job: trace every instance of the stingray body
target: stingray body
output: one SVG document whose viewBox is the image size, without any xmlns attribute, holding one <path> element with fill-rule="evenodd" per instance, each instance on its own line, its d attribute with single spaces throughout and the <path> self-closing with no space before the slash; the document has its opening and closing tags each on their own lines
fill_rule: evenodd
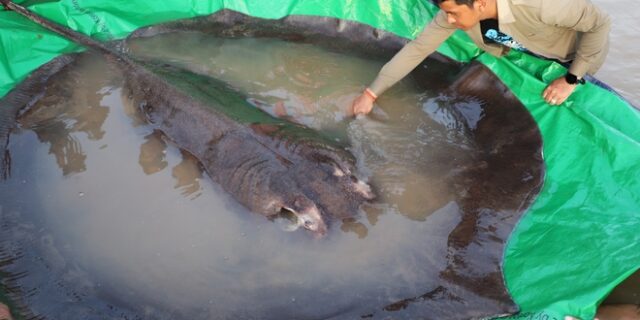
<svg viewBox="0 0 640 320">
<path fill-rule="evenodd" d="M 502 262 L 507 238 L 522 215 L 527 211 L 543 184 L 542 138 L 535 122 L 527 110 L 509 90 L 488 68 L 477 62 L 464 65 L 434 54 L 411 73 L 416 84 L 426 91 L 437 94 L 433 110 L 427 108 L 422 111 L 459 119 L 452 131 L 462 130 L 470 141 L 465 158 L 433 157 L 417 166 L 417 170 L 433 170 L 427 166 L 450 162 L 455 171 L 441 170 L 442 186 L 454 190 L 455 198 L 437 217 L 427 212 L 422 220 L 414 222 L 425 227 L 423 232 L 440 241 L 414 242 L 428 259 L 415 261 L 414 267 L 424 272 L 423 284 L 398 291 L 379 286 L 374 295 L 361 295 L 359 289 L 341 275 L 337 279 L 341 286 L 312 287 L 294 287 L 292 292 L 302 292 L 293 306 L 285 308 L 272 301 L 288 296 L 277 288 L 265 289 L 264 297 L 275 300 L 255 299 L 245 304 L 244 309 L 253 308 L 255 313 L 220 310 L 235 315 L 227 318 L 248 318 L 247 313 L 266 319 L 480 319 L 513 313 L 519 310 L 504 284 Z M 160 63 L 134 60 L 80 35 L 70 37 L 102 52 L 124 70 L 130 96 L 136 101 L 151 123 L 182 147 L 197 156 L 210 175 L 243 204 L 254 211 L 269 215 L 283 208 L 303 214 L 305 208 L 312 208 L 307 212 L 340 217 L 351 215 L 369 194 L 366 186 L 353 177 L 354 159 L 343 147 L 311 130 L 267 115 L 247 104 L 244 97 L 220 81 Z M 318 16 L 288 16 L 277 20 L 261 19 L 222 9 L 213 15 L 146 27 L 133 32 L 130 38 L 149 37 L 164 33 L 197 31 L 225 38 L 264 37 L 314 44 L 334 51 L 388 60 L 407 40 L 358 23 Z M 3 112 L 12 112 L 11 107 L 31 100 L 20 89 L 40 93 L 49 75 L 69 62 L 70 56 L 62 56 L 38 70 L 0 102 L 0 151 L 5 149 Z M 388 273 L 403 274 L 401 268 L 394 264 Z M 324 225 L 319 225 L 315 231 L 322 234 Z M 367 215 L 377 219 L 376 212 Z M 311 218 L 309 229 L 315 228 Z M 66 28 L 58 32 L 72 32 Z"/>
<path fill-rule="evenodd" d="M 130 97 L 135 101 L 150 123 L 178 145 L 198 158 L 207 173 L 239 202 L 250 210 L 266 216 L 275 216 L 283 212 L 290 212 L 296 216 L 297 224 L 317 235 L 325 235 L 330 219 L 350 217 L 357 213 L 361 204 L 374 197 L 369 186 L 355 176 L 355 159 L 344 146 L 306 127 L 275 118 L 249 104 L 245 97 L 221 81 L 162 63 L 137 60 L 79 33 L 51 22 L 10 1 L 1 1 L 5 6 L 23 15 L 46 28 L 88 48 L 99 51 L 123 71 Z"/>
</svg>

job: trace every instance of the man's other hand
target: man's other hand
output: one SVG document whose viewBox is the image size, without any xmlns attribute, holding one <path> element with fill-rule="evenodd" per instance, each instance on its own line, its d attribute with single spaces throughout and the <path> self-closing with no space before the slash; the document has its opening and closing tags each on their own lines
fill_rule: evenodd
<svg viewBox="0 0 640 320">
<path fill-rule="evenodd" d="M 555 80 L 550 84 L 546 88 L 543 92 L 543 97 L 546 102 L 551 105 L 559 105 L 563 103 L 573 92 L 575 90 L 576 84 L 571 84 L 567 83 L 564 76 Z"/>
</svg>

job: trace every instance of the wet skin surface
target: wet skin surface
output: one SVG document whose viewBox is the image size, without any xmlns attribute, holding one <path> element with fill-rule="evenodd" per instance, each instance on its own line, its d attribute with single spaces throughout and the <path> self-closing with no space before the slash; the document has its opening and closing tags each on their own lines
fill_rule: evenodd
<svg viewBox="0 0 640 320">
<path fill-rule="evenodd" d="M 437 266 L 423 265 L 425 270 L 421 270 L 422 288 L 395 292 L 391 295 L 377 294 L 379 301 L 374 302 L 376 295 L 366 295 L 367 305 L 357 299 L 345 305 L 333 305 L 333 311 L 326 312 L 329 299 L 316 286 L 316 296 L 303 286 L 290 288 L 290 292 L 302 292 L 318 304 L 288 309 L 277 303 L 266 303 L 257 309 L 278 318 L 298 315 L 302 318 L 352 318 L 358 314 L 379 318 L 390 315 L 399 318 L 425 318 L 429 319 L 474 318 L 516 311 L 515 307 L 504 287 L 500 265 L 505 242 L 513 227 L 537 193 L 542 182 L 541 140 L 535 124 L 524 108 L 488 70 L 479 65 L 462 66 L 441 60 L 430 60 L 428 73 L 421 67 L 413 74 L 416 82 L 432 92 L 454 92 L 452 101 L 440 101 L 457 107 L 452 112 L 473 140 L 472 147 L 463 159 L 433 159 L 433 163 L 453 163 L 459 170 L 445 174 L 440 178 L 455 197 L 454 206 L 444 211 L 448 216 L 412 217 L 425 226 L 426 230 L 446 241 L 424 242 L 424 251 L 428 253 L 423 261 L 438 261 Z M 358 25 L 349 25 L 338 38 L 335 32 L 335 21 L 327 19 L 309 19 L 293 18 L 284 23 L 255 20 L 226 12 L 213 17 L 139 31 L 137 35 L 150 35 L 172 30 L 203 30 L 229 36 L 271 36 L 303 42 L 311 41 L 334 50 L 384 57 L 390 54 L 402 42 L 391 38 L 376 43 L 370 30 Z M 151 114 L 151 122 L 156 125 L 164 121 L 166 128 L 179 127 L 188 128 L 172 136 L 197 135 L 206 131 L 193 128 L 188 121 L 180 122 L 179 117 L 160 115 L 154 122 L 154 93 L 136 92 L 135 87 L 147 87 L 132 85 L 133 106 L 142 103 L 151 107 L 142 110 Z M 271 120 L 263 125 L 244 125 L 250 134 L 271 135 L 280 129 L 278 120 Z M 242 136 L 230 135 L 230 139 L 223 145 L 225 153 L 243 157 Z M 82 155 L 57 161 L 64 174 L 82 170 Z M 355 220 L 345 220 L 341 228 L 365 235 L 364 241 L 375 239 L 375 235 L 363 233 Z M 237 93 L 217 84 L 222 93 L 218 95 L 232 102 L 242 100 Z M 194 142 L 172 138 L 177 145 L 197 155 L 193 150 L 201 139 Z M 190 74 L 175 81 L 197 83 L 208 81 Z M 306 169 L 286 171 L 306 181 L 310 179 Z M 375 206 L 366 212 L 370 222 L 380 217 Z M 322 182 L 333 170 L 317 172 Z M 323 153 L 302 149 L 302 152 L 322 157 Z M 143 162 L 158 163 L 151 157 L 141 157 Z M 169 66 L 163 70 L 171 70 L 169 77 L 180 74 Z M 301 135 L 292 125 L 290 136 Z M 325 203 L 334 203 L 335 196 L 327 196 Z M 233 311 L 219 311 L 222 315 L 233 316 Z M 235 120 L 239 124 L 246 115 L 239 115 Z M 212 175 L 225 174 L 216 170 L 209 170 Z M 65 152 L 52 150 L 53 154 L 69 154 Z M 76 150 L 71 143 L 65 150 Z M 247 159 L 258 156 L 248 152 Z M 471 108 L 462 108 L 470 100 Z M 90 131 L 90 135 L 99 136 L 99 132 Z M 365 33 L 356 40 L 350 38 Z M 231 167 L 239 162 L 229 161 Z M 232 21 L 235 28 L 227 27 Z"/>
</svg>

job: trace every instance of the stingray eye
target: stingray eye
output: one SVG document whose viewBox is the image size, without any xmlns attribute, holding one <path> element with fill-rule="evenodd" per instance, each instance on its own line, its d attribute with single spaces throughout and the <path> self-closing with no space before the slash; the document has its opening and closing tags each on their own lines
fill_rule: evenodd
<svg viewBox="0 0 640 320">
<path fill-rule="evenodd" d="M 345 175 L 344 171 L 343 171 L 339 168 L 335 166 L 333 168 L 333 175 L 337 177 L 343 177 Z"/>
</svg>

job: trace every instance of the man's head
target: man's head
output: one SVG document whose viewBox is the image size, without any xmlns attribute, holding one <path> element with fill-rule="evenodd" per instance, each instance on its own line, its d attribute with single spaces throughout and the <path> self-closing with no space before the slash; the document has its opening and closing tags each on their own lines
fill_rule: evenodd
<svg viewBox="0 0 640 320">
<path fill-rule="evenodd" d="M 487 15 L 487 11 L 489 0 L 433 0 L 447 15 L 447 21 L 456 26 L 457 29 L 468 30 L 476 25 L 481 20 L 489 18 Z"/>
</svg>

